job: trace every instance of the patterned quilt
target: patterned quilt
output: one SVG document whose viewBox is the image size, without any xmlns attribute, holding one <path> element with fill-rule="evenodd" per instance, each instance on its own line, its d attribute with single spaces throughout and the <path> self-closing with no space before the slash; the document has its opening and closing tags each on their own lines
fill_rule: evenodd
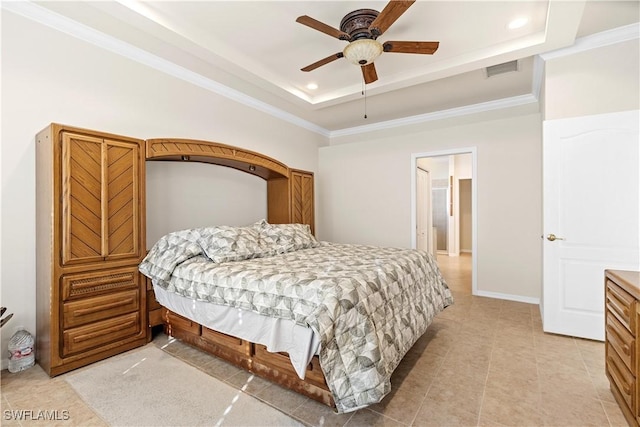
<svg viewBox="0 0 640 427">
<path fill-rule="evenodd" d="M 250 310 L 263 315 L 288 319 L 313 329 L 320 338 L 320 363 L 339 412 L 350 412 L 380 401 L 391 390 L 390 377 L 404 355 L 425 331 L 436 314 L 454 302 L 433 258 L 426 252 L 415 250 L 317 242 L 307 227 L 299 224 L 272 225 L 263 221 L 249 227 L 213 227 L 185 230 L 168 234 L 157 242 L 139 267 L 140 271 L 166 290 L 190 298 Z"/>
</svg>

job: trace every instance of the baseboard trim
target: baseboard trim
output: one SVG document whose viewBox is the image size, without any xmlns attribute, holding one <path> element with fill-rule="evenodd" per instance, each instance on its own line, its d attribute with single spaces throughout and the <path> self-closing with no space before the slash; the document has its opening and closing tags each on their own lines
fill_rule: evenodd
<svg viewBox="0 0 640 427">
<path fill-rule="evenodd" d="M 477 291 L 476 296 L 492 298 L 506 300 L 538 305 L 540 304 L 540 299 L 538 298 L 516 295 L 499 293 L 486 291 Z"/>
</svg>

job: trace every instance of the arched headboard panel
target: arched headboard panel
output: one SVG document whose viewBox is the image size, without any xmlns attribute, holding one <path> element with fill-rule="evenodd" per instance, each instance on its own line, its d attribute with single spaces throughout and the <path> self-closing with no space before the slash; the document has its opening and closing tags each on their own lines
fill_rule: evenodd
<svg viewBox="0 0 640 427">
<path fill-rule="evenodd" d="M 194 161 L 226 166 L 258 176 L 268 181 L 274 179 L 288 179 L 290 174 L 288 167 L 281 162 L 256 152 L 220 143 L 187 139 L 163 138 L 146 140 L 146 160 Z"/>
</svg>

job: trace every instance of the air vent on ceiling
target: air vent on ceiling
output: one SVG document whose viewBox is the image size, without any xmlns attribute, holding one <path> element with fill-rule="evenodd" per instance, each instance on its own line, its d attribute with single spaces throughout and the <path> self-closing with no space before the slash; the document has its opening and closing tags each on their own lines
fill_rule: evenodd
<svg viewBox="0 0 640 427">
<path fill-rule="evenodd" d="M 496 75 L 516 71 L 518 71 L 518 61 L 516 60 L 515 60 L 491 66 L 485 68 L 486 77 L 488 78 Z"/>
</svg>

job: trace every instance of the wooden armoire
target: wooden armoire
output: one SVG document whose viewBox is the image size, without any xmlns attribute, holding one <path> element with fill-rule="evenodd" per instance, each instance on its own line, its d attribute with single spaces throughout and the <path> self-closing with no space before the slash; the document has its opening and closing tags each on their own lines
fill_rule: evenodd
<svg viewBox="0 0 640 427">
<path fill-rule="evenodd" d="M 51 377 L 146 343 L 146 284 L 137 268 L 145 254 L 145 157 L 143 140 L 55 124 L 38 133 L 36 140 L 36 355 L 41 366 Z"/>
</svg>

